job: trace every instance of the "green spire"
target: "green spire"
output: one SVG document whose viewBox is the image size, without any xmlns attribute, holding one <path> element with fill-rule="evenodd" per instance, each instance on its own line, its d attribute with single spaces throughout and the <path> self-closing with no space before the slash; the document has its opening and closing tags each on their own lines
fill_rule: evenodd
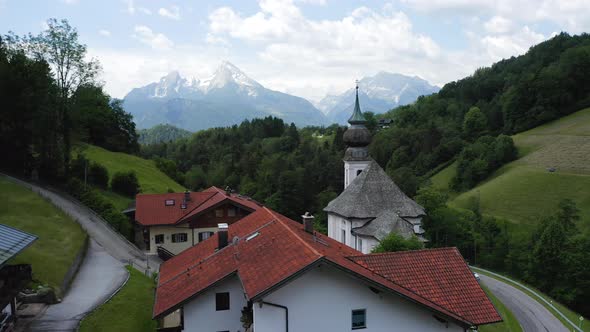
<svg viewBox="0 0 590 332">
<path fill-rule="evenodd" d="M 349 119 L 348 121 L 351 125 L 360 124 L 364 124 L 367 122 L 360 108 L 358 94 L 358 89 L 359 89 L 358 85 L 358 81 L 357 80 L 356 90 L 356 94 L 355 107 L 353 113 Z"/>
</svg>

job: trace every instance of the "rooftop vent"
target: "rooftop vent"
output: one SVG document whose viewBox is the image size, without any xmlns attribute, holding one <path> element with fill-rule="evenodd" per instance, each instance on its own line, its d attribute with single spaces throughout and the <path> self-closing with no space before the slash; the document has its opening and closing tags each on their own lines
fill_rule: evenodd
<svg viewBox="0 0 590 332">
<path fill-rule="evenodd" d="M 190 191 L 188 190 L 186 190 L 184 194 L 184 200 L 185 202 L 189 202 L 191 199 L 190 195 Z"/>
<path fill-rule="evenodd" d="M 166 199 L 165 202 L 165 206 L 174 206 L 175 204 L 175 200 L 173 199 Z"/>
</svg>

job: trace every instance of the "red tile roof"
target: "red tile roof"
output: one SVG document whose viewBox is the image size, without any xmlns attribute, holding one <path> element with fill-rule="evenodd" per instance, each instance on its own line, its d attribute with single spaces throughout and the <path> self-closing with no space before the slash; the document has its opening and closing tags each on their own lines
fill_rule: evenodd
<svg viewBox="0 0 590 332">
<path fill-rule="evenodd" d="M 378 264 L 361 261 L 362 257 L 369 257 L 371 262 L 379 260 L 376 255 L 364 255 L 360 252 L 318 233 L 310 234 L 305 232 L 302 225 L 267 208 L 262 208 L 229 226 L 229 246 L 217 251 L 217 234 L 174 257 L 160 266 L 160 273 L 154 308 L 154 317 L 160 317 L 175 309 L 180 305 L 230 275 L 238 274 L 249 301 L 259 298 L 285 280 L 320 262 L 335 265 L 374 285 L 391 291 L 409 300 L 427 307 L 443 316 L 467 326 L 495 322 L 501 319 L 477 283 L 473 284 L 474 278 L 458 253 L 451 258 L 451 264 L 447 269 L 448 251 L 456 249 L 419 251 L 416 255 L 408 251 L 405 261 L 397 259 L 396 254 L 391 254 L 395 262 L 403 262 L 416 269 L 405 268 L 412 282 L 406 282 L 404 278 L 397 279 L 373 271 Z M 423 261 L 425 255 L 421 252 L 431 252 L 430 258 L 439 260 L 437 287 L 426 283 L 431 279 L 423 282 L 424 291 L 418 292 L 412 288 L 421 286 L 413 281 L 421 278 L 420 274 L 413 277 L 411 273 L 422 273 L 434 263 L 430 260 Z M 380 256 L 386 263 L 390 254 Z M 465 286 L 461 289 L 454 288 L 457 283 Z M 259 234 L 247 241 L 248 235 Z M 459 265 L 458 271 L 448 272 Z M 481 311 L 470 306 L 482 307 Z M 443 285 L 454 285 L 447 289 Z M 458 258 L 463 265 L 458 264 Z M 432 290 L 439 289 L 439 293 Z"/>
<path fill-rule="evenodd" d="M 138 223 L 145 226 L 164 225 L 172 225 L 183 221 L 190 217 L 201 213 L 225 201 L 230 201 L 253 211 L 259 209 L 260 205 L 254 201 L 246 197 L 240 195 L 234 194 L 227 195 L 226 192 L 216 187 L 212 187 L 200 192 L 190 192 L 191 200 L 188 202 L 186 210 L 180 208 L 186 193 L 145 194 L 138 194 L 136 197 L 136 209 L 135 218 Z M 164 205 L 166 200 L 174 200 L 174 205 L 168 206 Z"/>
<path fill-rule="evenodd" d="M 479 325 L 492 322 L 501 321 L 500 317 L 473 275 L 457 248 L 440 248 L 401 252 L 376 254 L 372 254 L 350 257 L 351 260 L 422 297 L 427 298 L 441 306 L 457 314 L 461 317 L 475 325 Z"/>
</svg>

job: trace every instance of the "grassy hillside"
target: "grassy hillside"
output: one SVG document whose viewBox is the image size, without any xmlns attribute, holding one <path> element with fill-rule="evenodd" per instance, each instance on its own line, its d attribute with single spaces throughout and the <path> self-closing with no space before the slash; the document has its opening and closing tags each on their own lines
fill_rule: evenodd
<svg viewBox="0 0 590 332">
<path fill-rule="evenodd" d="M 11 226 L 38 236 L 37 241 L 14 259 L 11 264 L 25 263 L 32 264 L 33 278 L 41 283 L 50 285 L 60 292 L 59 287 L 66 273 L 74 259 L 83 245 L 86 235 L 78 223 L 73 220 L 41 197 L 31 191 L 0 176 L 0 223 Z"/>
<path fill-rule="evenodd" d="M 112 152 L 96 146 L 90 145 L 82 145 L 77 148 L 76 153 L 83 152 L 89 160 L 99 163 L 107 168 L 111 178 L 117 172 L 134 170 L 137 176 L 141 187 L 141 193 L 165 193 L 170 189 L 177 192 L 185 189 L 158 169 L 152 160 L 148 160 L 135 156 L 124 153 L 116 152 Z M 102 194 L 114 204 L 120 210 L 125 209 L 132 199 L 109 191 L 102 191 Z"/>
<path fill-rule="evenodd" d="M 568 116 L 528 131 L 512 136 L 519 151 L 519 159 L 502 167 L 487 180 L 471 190 L 460 194 L 449 203 L 458 207 L 466 207 L 471 197 L 479 196 L 481 207 L 483 213 L 505 218 L 517 224 L 530 225 L 535 224 L 541 217 L 554 213 L 558 202 L 566 197 L 574 200 L 581 211 L 582 220 L 590 221 L 590 109 L 585 109 Z M 433 185 L 439 188 L 445 188 L 444 182 L 450 180 L 449 174 L 454 172 L 451 165 L 432 178 Z M 550 172 L 549 168 L 554 168 L 555 172 Z"/>
</svg>

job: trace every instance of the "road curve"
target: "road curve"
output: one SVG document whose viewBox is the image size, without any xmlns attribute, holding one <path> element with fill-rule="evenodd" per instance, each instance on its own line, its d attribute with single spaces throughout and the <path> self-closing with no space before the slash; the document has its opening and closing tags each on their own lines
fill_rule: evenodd
<svg viewBox="0 0 590 332">
<path fill-rule="evenodd" d="M 542 331 L 553 332 L 567 332 L 569 331 L 554 315 L 538 302 L 520 290 L 508 284 L 493 278 L 480 274 L 481 280 L 490 290 L 514 315 L 520 324 L 524 332 L 538 332 Z"/>
<path fill-rule="evenodd" d="M 7 179 L 24 186 L 28 188 L 49 200 L 56 206 L 79 223 L 93 240 L 99 244 L 112 256 L 118 260 L 127 264 L 132 264 L 135 268 L 144 273 L 149 275 L 153 272 L 158 272 L 161 261 L 157 256 L 148 256 L 128 241 L 120 234 L 109 226 L 104 220 L 93 211 L 65 194 L 55 191 L 5 175 Z"/>
<path fill-rule="evenodd" d="M 34 320 L 28 327 L 27 331 L 31 332 L 76 331 L 82 318 L 87 314 L 103 303 L 124 284 L 128 275 L 123 263 L 117 260 L 110 255 L 98 244 L 94 240 L 90 240 L 88 249 L 83 263 L 66 295 L 60 303 L 48 307 L 46 311 Z"/>
</svg>

